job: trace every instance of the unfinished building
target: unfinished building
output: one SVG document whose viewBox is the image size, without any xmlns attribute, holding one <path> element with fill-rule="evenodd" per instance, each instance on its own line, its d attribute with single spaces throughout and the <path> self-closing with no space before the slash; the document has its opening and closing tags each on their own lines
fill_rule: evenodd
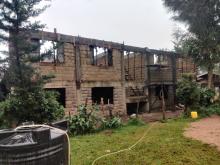
<svg viewBox="0 0 220 165">
<path fill-rule="evenodd" d="M 185 72 L 194 72 L 196 69 L 192 62 L 187 59 L 182 57 L 175 53 L 166 51 L 154 50 L 126 45 L 118 43 L 86 38 L 47 32 L 36 32 L 31 35 L 34 42 L 41 42 L 50 43 L 58 45 L 54 50 L 53 57 L 47 58 L 36 64 L 43 75 L 48 74 L 52 74 L 56 77 L 44 86 L 46 90 L 57 90 L 60 94 L 59 102 L 65 107 L 67 113 L 76 114 L 77 106 L 86 102 L 89 104 L 99 104 L 105 112 L 106 107 L 112 106 L 114 114 L 124 115 L 136 112 L 149 112 L 161 109 L 161 91 L 163 91 L 167 109 L 174 110 L 176 99 L 175 95 L 176 83 L 181 74 Z M 40 51 L 36 52 L 39 56 L 43 50 L 43 45 Z"/>
</svg>

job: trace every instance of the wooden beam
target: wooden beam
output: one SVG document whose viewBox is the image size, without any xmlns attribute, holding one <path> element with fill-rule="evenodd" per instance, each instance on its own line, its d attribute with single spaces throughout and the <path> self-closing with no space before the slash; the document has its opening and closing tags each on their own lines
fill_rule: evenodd
<svg viewBox="0 0 220 165">
<path fill-rule="evenodd" d="M 88 38 L 77 36 L 66 35 L 62 34 L 43 31 L 35 31 L 31 33 L 32 37 L 32 38 L 45 40 L 57 41 L 57 35 L 59 35 L 60 42 L 71 43 L 82 45 L 89 45 L 99 47 L 101 47 L 121 50 L 133 52 L 138 52 L 143 53 L 147 51 L 147 49 L 145 48 L 138 47 L 126 45 L 122 45 L 124 44 L 114 42 L 101 40 Z"/>
</svg>

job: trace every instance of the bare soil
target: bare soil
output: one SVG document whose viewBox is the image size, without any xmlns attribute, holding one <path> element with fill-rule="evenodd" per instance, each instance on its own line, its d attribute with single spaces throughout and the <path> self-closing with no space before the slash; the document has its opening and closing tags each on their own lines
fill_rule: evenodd
<svg viewBox="0 0 220 165">
<path fill-rule="evenodd" d="M 185 130 L 184 135 L 187 137 L 202 141 L 204 143 L 211 144 L 209 145 L 216 146 L 219 151 L 220 151 L 220 116 L 210 116 L 212 117 L 205 118 L 195 122 L 191 123 L 189 127 Z"/>
<path fill-rule="evenodd" d="M 143 113 L 138 115 L 138 117 L 142 120 L 147 123 L 152 122 L 154 122 L 162 120 L 162 112 L 154 112 L 150 113 Z M 166 111 L 166 119 L 171 119 L 179 117 L 183 112 L 182 110 L 177 110 L 175 111 Z M 126 123 L 129 119 L 129 116 L 122 116 L 122 121 Z"/>
<path fill-rule="evenodd" d="M 145 113 L 140 115 L 140 117 L 143 121 L 148 122 L 153 122 L 162 120 L 162 112 L 154 112 L 152 113 Z M 165 113 L 166 119 L 171 119 L 179 117 L 183 112 L 182 110 L 177 110 L 179 111 L 166 111 Z"/>
</svg>

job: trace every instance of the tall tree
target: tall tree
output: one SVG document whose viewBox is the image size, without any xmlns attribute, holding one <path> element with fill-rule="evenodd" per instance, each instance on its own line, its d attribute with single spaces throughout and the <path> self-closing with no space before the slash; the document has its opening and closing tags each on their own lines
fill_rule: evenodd
<svg viewBox="0 0 220 165">
<path fill-rule="evenodd" d="M 220 62 L 220 1 L 218 0 L 163 0 L 165 5 L 168 9 L 174 13 L 173 19 L 177 21 L 183 22 L 188 25 L 188 30 L 190 33 L 190 37 L 187 37 L 183 43 L 185 48 L 188 50 L 188 54 L 192 56 L 194 60 L 197 64 L 206 68 L 208 72 L 208 87 L 210 88 L 212 87 L 212 83 L 213 71 L 215 64 Z"/>
<path fill-rule="evenodd" d="M 56 101 L 54 95 L 50 94 L 43 90 L 43 86 L 48 78 L 47 76 L 41 76 L 36 68 L 33 67 L 32 63 L 40 60 L 41 56 L 33 56 L 33 52 L 39 49 L 40 44 L 33 42 L 31 38 L 31 32 L 41 30 L 45 27 L 41 23 L 37 21 L 33 21 L 35 17 L 39 16 L 47 7 L 47 5 L 41 8 L 38 6 L 42 6 L 43 0 L 0 0 L 0 42 L 6 42 L 10 46 L 9 52 L 3 52 L 6 53 L 6 59 L 2 61 L 7 63 L 7 67 L 4 79 L 7 80 L 7 85 L 11 91 L 6 101 L 0 104 L 1 110 L 4 110 L 5 117 L 17 122 L 16 124 L 26 121 L 45 122 L 53 120 L 63 115 L 63 109 Z"/>
</svg>

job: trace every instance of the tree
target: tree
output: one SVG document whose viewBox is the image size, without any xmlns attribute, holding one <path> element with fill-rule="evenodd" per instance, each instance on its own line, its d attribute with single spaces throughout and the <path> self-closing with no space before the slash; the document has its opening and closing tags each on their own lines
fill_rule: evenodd
<svg viewBox="0 0 220 165">
<path fill-rule="evenodd" d="M 25 121 L 46 122 L 54 120 L 63 116 L 63 108 L 57 102 L 54 94 L 44 91 L 43 87 L 49 78 L 48 76 L 41 76 L 36 68 L 33 67 L 32 63 L 38 61 L 43 57 L 37 56 L 38 57 L 31 55 L 34 51 L 38 50 L 40 45 L 35 43 L 31 39 L 31 32 L 36 31 L 43 29 L 44 25 L 37 21 L 33 22 L 32 20 L 44 11 L 48 6 L 40 7 L 42 0 L 0 0 L 0 42 L 7 42 L 10 48 L 9 53 L 4 51 L 6 57 L 3 62 L 7 63 L 4 77 L 7 81 L 7 86 L 10 91 L 10 93 L 5 101 L 0 104 L 1 110 L 4 110 L 4 116 L 9 119 L 16 122 L 15 125 Z"/>
<path fill-rule="evenodd" d="M 168 9 L 174 13 L 173 19 L 178 21 L 186 23 L 188 26 L 188 30 L 190 33 L 190 37 L 187 37 L 182 43 L 184 44 L 183 48 L 186 48 L 187 53 L 191 56 L 198 65 L 206 68 L 208 72 L 208 87 L 210 88 L 212 87 L 212 83 L 213 71 L 215 64 L 220 62 L 220 1 L 218 0 L 163 0 L 165 5 Z"/>
</svg>

